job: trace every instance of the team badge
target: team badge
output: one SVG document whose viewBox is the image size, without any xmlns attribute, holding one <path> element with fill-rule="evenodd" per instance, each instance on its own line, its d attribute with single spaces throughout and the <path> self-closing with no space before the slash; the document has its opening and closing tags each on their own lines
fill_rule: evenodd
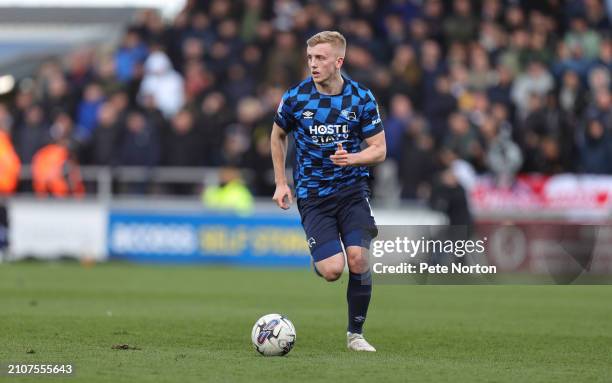
<svg viewBox="0 0 612 383">
<path fill-rule="evenodd" d="M 348 110 L 342 110 L 340 114 L 341 114 L 341 116 L 350 121 L 355 121 L 357 120 L 356 113 L 352 111 Z"/>
</svg>

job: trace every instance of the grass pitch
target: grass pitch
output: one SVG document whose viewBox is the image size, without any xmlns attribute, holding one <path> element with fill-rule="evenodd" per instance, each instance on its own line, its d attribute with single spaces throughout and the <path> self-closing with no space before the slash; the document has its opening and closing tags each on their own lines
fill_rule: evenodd
<svg viewBox="0 0 612 383">
<path fill-rule="evenodd" d="M 206 382 L 309 381 L 522 382 L 612 382 L 612 286 L 376 286 L 366 328 L 366 336 L 379 351 L 375 354 L 356 354 L 345 350 L 346 307 L 345 302 L 346 276 L 335 284 L 326 283 L 307 270 L 240 269 L 215 267 L 178 267 L 142 266 L 111 263 L 85 268 L 73 263 L 20 263 L 0 265 L 0 362 L 74 363 L 76 373 L 74 377 L 52 378 L 48 381 L 91 382 Z M 287 357 L 265 358 L 256 353 L 250 343 L 251 326 L 260 315 L 280 311 L 292 320 L 297 330 L 296 346 Z M 0 375 L 0 380 L 20 382 L 41 381 L 41 377 L 8 377 Z M 124 343 L 136 349 L 116 350 L 112 346 Z"/>
</svg>

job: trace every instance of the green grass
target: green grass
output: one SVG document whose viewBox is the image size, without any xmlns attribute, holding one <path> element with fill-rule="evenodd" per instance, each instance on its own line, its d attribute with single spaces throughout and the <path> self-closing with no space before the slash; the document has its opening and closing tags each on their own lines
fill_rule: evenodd
<svg viewBox="0 0 612 383">
<path fill-rule="evenodd" d="M 612 382 L 612 286 L 445 286 L 377 285 L 365 330 L 368 338 L 380 351 L 375 354 L 356 354 L 345 350 L 345 299 L 346 277 L 333 284 L 326 283 L 307 270 L 239 269 L 214 267 L 172 267 L 107 264 L 86 268 L 70 263 L 0 264 L 0 362 L 72 362 L 76 367 L 76 376 L 64 380 L 71 382 L 201 382 L 312 381 L 517 382 Z M 292 320 L 297 330 L 296 347 L 286 358 L 265 358 L 256 353 L 250 344 L 250 330 L 257 317 L 270 312 L 282 312 Z M 41 377 L 0 378 L 0 380 L 20 382 L 40 381 Z M 112 345 L 125 343 L 138 350 L 113 350 Z"/>
</svg>

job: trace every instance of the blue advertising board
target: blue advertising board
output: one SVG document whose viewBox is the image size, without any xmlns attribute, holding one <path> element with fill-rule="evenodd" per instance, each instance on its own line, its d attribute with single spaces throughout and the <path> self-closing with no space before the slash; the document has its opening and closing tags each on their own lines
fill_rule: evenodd
<svg viewBox="0 0 612 383">
<path fill-rule="evenodd" d="M 293 215 L 257 214 L 247 216 L 207 213 L 183 213 L 117 210 L 111 210 L 109 214 L 108 233 L 108 253 L 111 258 L 139 262 L 185 263 L 216 263 L 259 266 L 309 266 L 310 257 L 304 234 L 298 217 Z"/>
</svg>

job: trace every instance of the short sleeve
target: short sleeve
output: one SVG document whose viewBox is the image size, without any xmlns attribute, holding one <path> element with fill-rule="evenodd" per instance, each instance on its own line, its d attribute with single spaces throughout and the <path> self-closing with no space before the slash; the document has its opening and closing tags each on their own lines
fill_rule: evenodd
<svg viewBox="0 0 612 383">
<path fill-rule="evenodd" d="M 292 106 L 290 101 L 289 90 L 283 96 L 281 100 L 274 118 L 274 122 L 285 131 L 288 132 L 292 131 L 295 125 L 295 120 L 293 116 Z"/>
<path fill-rule="evenodd" d="M 362 136 L 365 138 L 368 138 L 375 135 L 383 130 L 383 126 L 380 115 L 377 103 L 371 91 L 368 91 L 366 95 L 366 102 L 363 111 L 361 115 L 360 124 Z"/>
</svg>

